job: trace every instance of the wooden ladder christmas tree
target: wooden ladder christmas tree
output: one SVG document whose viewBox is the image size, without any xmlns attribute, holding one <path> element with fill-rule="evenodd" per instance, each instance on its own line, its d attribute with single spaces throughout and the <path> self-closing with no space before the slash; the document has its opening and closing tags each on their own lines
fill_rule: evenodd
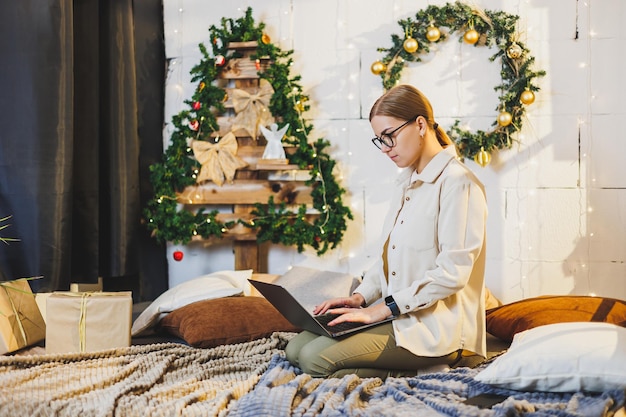
<svg viewBox="0 0 626 417">
<path fill-rule="evenodd" d="M 342 239 L 347 220 L 352 218 L 351 211 L 343 203 L 341 197 L 345 191 L 337 184 L 333 171 L 335 164 L 324 150 L 330 144 L 322 138 L 309 144 L 308 135 L 312 128 L 302 115 L 308 108 L 307 97 L 298 83 L 299 77 L 289 77 L 292 51 L 284 52 L 270 42 L 269 37 L 263 32 L 264 24 L 256 27 L 249 8 L 244 18 L 236 20 L 222 19 L 222 28 L 210 27 L 213 53 L 211 57 L 204 45 L 199 46 L 205 58 L 192 71 L 192 80 L 199 81 L 188 110 L 183 110 L 171 120 L 176 129 L 172 136 L 172 143 L 165 151 L 163 163 L 152 166 L 155 197 L 146 207 L 145 218 L 153 236 L 162 241 L 185 243 L 194 240 L 228 239 L 233 241 L 236 269 L 252 269 L 257 272 L 267 272 L 265 242 L 295 245 L 301 252 L 306 244 L 321 254 L 335 247 Z"/>
</svg>

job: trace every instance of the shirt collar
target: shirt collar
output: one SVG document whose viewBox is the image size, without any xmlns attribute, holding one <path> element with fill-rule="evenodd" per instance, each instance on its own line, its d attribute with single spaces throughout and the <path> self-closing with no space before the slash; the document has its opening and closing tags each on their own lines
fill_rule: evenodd
<svg viewBox="0 0 626 417">
<path fill-rule="evenodd" d="M 434 156 L 421 173 L 417 173 L 415 170 L 409 169 L 405 170 L 398 178 L 398 182 L 402 183 L 410 179 L 410 183 L 417 181 L 428 183 L 434 182 L 451 160 L 459 158 L 458 157 L 455 145 L 449 145 Z"/>
</svg>

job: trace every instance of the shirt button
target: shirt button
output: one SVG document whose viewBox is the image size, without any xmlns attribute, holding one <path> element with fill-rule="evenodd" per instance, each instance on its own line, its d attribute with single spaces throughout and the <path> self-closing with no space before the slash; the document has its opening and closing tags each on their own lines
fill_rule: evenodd
<svg viewBox="0 0 626 417">
<path fill-rule="evenodd" d="M 405 200 L 408 201 L 410 200 L 410 197 L 406 197 Z"/>
<path fill-rule="evenodd" d="M 409 310 L 410 308 L 409 304 L 408 306 L 407 304 L 405 307 L 406 310 Z"/>
<path fill-rule="evenodd" d="M 392 249 L 395 249 L 397 247 L 394 245 L 392 245 Z"/>
<path fill-rule="evenodd" d="M 395 276 L 396 274 L 396 272 L 394 271 L 392 271 L 392 275 Z"/>
<path fill-rule="evenodd" d="M 403 224 L 404 222 L 405 221 L 401 220 L 400 224 Z"/>
</svg>

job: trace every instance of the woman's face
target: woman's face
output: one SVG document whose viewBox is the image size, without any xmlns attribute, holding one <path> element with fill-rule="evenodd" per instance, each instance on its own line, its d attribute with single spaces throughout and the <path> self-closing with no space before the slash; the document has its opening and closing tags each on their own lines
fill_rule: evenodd
<svg viewBox="0 0 626 417">
<path fill-rule="evenodd" d="M 423 146 L 423 140 L 420 135 L 419 126 L 414 120 L 394 132 L 390 135 L 395 144 L 392 148 L 381 143 L 381 151 L 389 157 L 398 167 L 403 168 L 411 166 L 415 166 L 421 155 Z M 389 116 L 376 115 L 371 120 L 371 126 L 376 136 L 380 137 L 393 131 L 408 121 Z"/>
</svg>

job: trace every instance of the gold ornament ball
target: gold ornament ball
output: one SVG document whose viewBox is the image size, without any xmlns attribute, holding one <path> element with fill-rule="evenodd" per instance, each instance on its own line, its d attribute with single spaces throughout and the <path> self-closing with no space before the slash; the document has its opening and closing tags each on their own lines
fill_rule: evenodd
<svg viewBox="0 0 626 417">
<path fill-rule="evenodd" d="M 521 57 L 523 52 L 522 47 L 518 44 L 514 42 L 507 48 L 506 52 L 507 56 L 511 59 L 516 59 Z"/>
<path fill-rule="evenodd" d="M 375 61 L 371 66 L 371 72 L 375 75 L 379 75 L 386 70 L 386 68 L 385 64 L 380 61 Z"/>
<path fill-rule="evenodd" d="M 271 38 L 265 33 L 263 33 L 261 37 L 261 40 L 263 44 L 269 44 L 271 42 Z"/>
<path fill-rule="evenodd" d="M 528 90 L 523 91 L 520 96 L 520 100 L 523 104 L 528 105 L 532 104 L 535 100 L 535 96 L 533 92 L 527 89 Z"/>
<path fill-rule="evenodd" d="M 404 50 L 409 53 L 413 53 L 417 51 L 419 46 L 417 40 L 411 37 L 409 37 L 404 41 L 403 46 Z"/>
<path fill-rule="evenodd" d="M 509 125 L 512 121 L 512 116 L 509 112 L 505 111 L 504 111 L 499 114 L 497 118 L 497 122 L 500 126 L 504 127 Z"/>
<path fill-rule="evenodd" d="M 479 35 L 477 31 L 473 29 L 471 29 L 466 32 L 465 33 L 463 37 L 464 41 L 469 44 L 475 44 L 479 39 Z"/>
<path fill-rule="evenodd" d="M 435 42 L 439 40 L 441 35 L 440 30 L 436 27 L 432 25 L 428 27 L 426 34 L 426 38 L 431 42 Z"/>
<path fill-rule="evenodd" d="M 481 147 L 481 149 L 474 157 L 474 161 L 483 168 L 490 163 L 491 159 L 491 155 L 489 152 L 485 151 L 483 147 Z"/>
</svg>

